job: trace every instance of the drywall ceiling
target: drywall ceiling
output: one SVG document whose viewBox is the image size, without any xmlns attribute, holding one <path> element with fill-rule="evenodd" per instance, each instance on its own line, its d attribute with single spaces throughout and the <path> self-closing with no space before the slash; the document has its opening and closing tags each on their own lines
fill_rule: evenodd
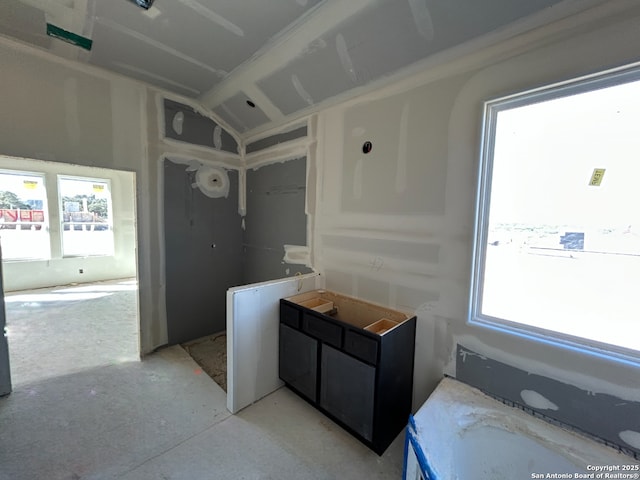
<svg viewBox="0 0 640 480">
<path fill-rule="evenodd" d="M 131 0 L 0 0 L 0 33 L 47 50 L 56 55 L 93 65 L 143 81 L 197 101 L 216 114 L 241 135 L 291 119 L 331 99 L 385 77 L 433 55 L 485 37 L 492 32 L 508 31 L 514 34 L 592 6 L 605 0 L 242 0 L 157 0 L 149 10 L 142 9 Z M 48 23 L 92 40 L 92 49 L 86 50 L 46 35 Z"/>
</svg>

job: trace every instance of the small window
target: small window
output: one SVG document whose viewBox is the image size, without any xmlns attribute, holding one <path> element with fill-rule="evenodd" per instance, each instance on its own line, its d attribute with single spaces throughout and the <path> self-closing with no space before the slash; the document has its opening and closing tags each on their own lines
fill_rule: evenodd
<svg viewBox="0 0 640 480">
<path fill-rule="evenodd" d="M 479 186 L 470 313 L 470 322 L 600 353 L 637 360 L 640 356 L 640 191 L 640 72 L 637 68 L 617 71 L 490 102 L 485 105 L 485 127 Z"/>
<path fill-rule="evenodd" d="M 3 260 L 33 260 L 50 258 L 50 246 L 46 200 L 46 191 L 44 177 L 38 174 L 4 171 L 0 173 L 0 234 Z"/>
<path fill-rule="evenodd" d="M 88 256 L 113 255 L 114 247 L 112 213 L 110 186 L 108 180 L 98 179 L 89 179 L 77 177 L 59 177 L 59 193 L 61 202 L 62 238 L 63 256 Z"/>
</svg>

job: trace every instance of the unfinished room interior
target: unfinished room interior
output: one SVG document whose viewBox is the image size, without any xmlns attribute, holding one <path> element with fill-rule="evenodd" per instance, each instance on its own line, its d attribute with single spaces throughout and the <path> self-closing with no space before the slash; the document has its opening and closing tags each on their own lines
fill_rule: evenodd
<svg viewBox="0 0 640 480">
<path fill-rule="evenodd" d="M 640 478 L 640 161 L 640 1 L 625 0 L 1 0 L 0 5 L 0 242 L 2 248 L 0 334 L 0 480 L 171 479 L 418 479 Z"/>
</svg>

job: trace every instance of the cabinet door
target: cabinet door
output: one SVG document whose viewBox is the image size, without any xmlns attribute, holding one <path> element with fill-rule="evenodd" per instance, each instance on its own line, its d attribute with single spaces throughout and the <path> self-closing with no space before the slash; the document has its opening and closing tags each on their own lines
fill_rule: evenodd
<svg viewBox="0 0 640 480">
<path fill-rule="evenodd" d="M 313 402 L 317 402 L 317 357 L 318 341 L 312 338 L 283 324 L 280 324 L 279 355 L 279 376 L 286 383 Z"/>
<path fill-rule="evenodd" d="M 320 404 L 323 408 L 367 440 L 372 441 L 373 435 L 373 424 L 375 381 L 375 368 L 326 345 L 322 345 L 321 361 Z"/>
</svg>

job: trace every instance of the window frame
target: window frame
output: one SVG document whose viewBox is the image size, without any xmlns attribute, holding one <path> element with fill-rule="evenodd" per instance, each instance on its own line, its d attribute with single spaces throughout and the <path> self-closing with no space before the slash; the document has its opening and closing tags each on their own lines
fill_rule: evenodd
<svg viewBox="0 0 640 480">
<path fill-rule="evenodd" d="M 488 329 L 528 340 L 607 359 L 619 361 L 640 367 L 640 350 L 635 350 L 590 339 L 491 316 L 481 313 L 484 283 L 486 254 L 488 242 L 491 188 L 493 177 L 493 164 L 498 114 L 503 111 L 578 94 L 628 83 L 640 80 L 640 62 L 588 75 L 485 101 L 483 105 L 483 116 L 475 204 L 470 291 L 467 324 Z"/>
<path fill-rule="evenodd" d="M 5 252 L 3 248 L 3 256 L 2 261 L 7 263 L 28 262 L 48 261 L 52 259 L 52 246 L 51 244 L 52 236 L 50 228 L 51 222 L 51 218 L 49 204 L 49 191 L 47 185 L 47 177 L 44 172 L 27 170 L 22 170 L 7 168 L 0 168 L 0 174 L 6 175 L 25 176 L 29 176 L 41 178 L 45 194 L 43 200 L 43 206 L 42 210 L 44 215 L 44 219 L 41 230 L 46 232 L 48 242 L 47 255 L 43 257 L 30 257 L 8 258 L 4 257 Z"/>
<path fill-rule="evenodd" d="M 100 257 L 111 257 L 115 256 L 115 251 L 116 247 L 115 240 L 114 221 L 113 198 L 111 180 L 107 178 L 89 177 L 76 175 L 56 174 L 57 182 L 58 212 L 60 219 L 60 250 L 62 259 L 69 258 Z M 107 200 L 107 207 L 109 214 L 107 225 L 107 229 L 111 234 L 111 249 L 109 253 L 89 254 L 65 254 L 64 239 L 64 207 L 63 194 L 61 184 L 61 180 L 73 180 L 78 181 L 102 183 L 106 184 L 109 192 Z"/>
</svg>

